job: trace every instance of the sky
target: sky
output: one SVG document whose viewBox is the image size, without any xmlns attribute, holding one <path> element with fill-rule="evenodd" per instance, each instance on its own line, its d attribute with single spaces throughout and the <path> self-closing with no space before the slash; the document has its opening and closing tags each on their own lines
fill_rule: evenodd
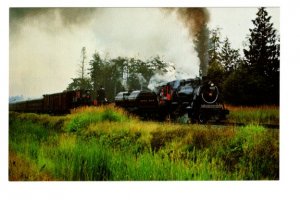
<svg viewBox="0 0 300 200">
<path fill-rule="evenodd" d="M 253 26 L 252 20 L 255 18 L 257 11 L 257 7 L 249 7 L 245 8 L 237 7 L 232 7 L 226 8 L 216 7 L 214 8 L 208 8 L 210 15 L 210 21 L 208 25 L 210 28 L 221 27 L 221 35 L 224 39 L 224 37 L 228 37 L 231 43 L 233 48 L 242 50 L 244 47 L 244 43 L 247 41 L 246 36 L 250 34 L 249 28 L 252 28 Z M 273 26 L 278 32 L 280 34 L 280 7 L 267 7 L 266 9 L 268 13 L 271 18 L 271 23 L 273 23 Z"/>
<path fill-rule="evenodd" d="M 102 57 L 108 56 L 112 58 L 119 56 L 133 57 L 145 60 L 158 55 L 167 62 L 175 64 L 176 70 L 181 76 L 172 76 L 169 81 L 175 78 L 192 78 L 198 75 L 198 67 L 200 62 L 194 49 L 193 42 L 189 27 L 181 20 L 176 13 L 163 10 L 159 8 L 77 8 L 70 10 L 63 8 L 34 10 L 28 8 L 24 10 L 10 8 L 9 71 L 9 96 L 15 96 L 22 95 L 26 98 L 37 98 L 45 94 L 60 92 L 64 90 L 71 81 L 71 78 L 75 78 L 79 67 L 81 48 L 86 47 L 88 60 L 92 59 L 92 53 L 99 52 Z M 256 16 L 257 8 L 208 8 L 209 13 L 208 28 L 221 27 L 221 36 L 229 38 L 233 48 L 242 49 L 247 35 L 252 24 L 251 20 Z M 275 29 L 279 30 L 279 8 L 266 8 L 272 18 Z M 88 68 L 88 62 L 85 67 Z"/>
</svg>

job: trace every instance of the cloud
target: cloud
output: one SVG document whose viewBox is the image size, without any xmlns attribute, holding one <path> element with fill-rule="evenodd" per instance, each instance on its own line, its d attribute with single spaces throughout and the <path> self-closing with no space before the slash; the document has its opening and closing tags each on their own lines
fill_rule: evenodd
<svg viewBox="0 0 300 200">
<path fill-rule="evenodd" d="M 43 8 L 37 9 L 21 8 L 10 8 L 10 15 L 10 96 L 19 95 L 34 97 L 49 93 L 60 92 L 64 90 L 71 81 L 71 78 L 76 77 L 76 72 L 79 64 L 81 48 L 85 46 L 87 50 L 88 60 L 90 60 L 93 53 L 97 50 L 103 56 L 108 53 L 112 59 L 118 56 L 137 57 L 135 58 L 146 59 L 159 55 L 167 62 L 174 63 L 178 74 L 183 73 L 194 77 L 198 75 L 199 60 L 193 46 L 193 40 L 185 24 L 180 22 L 176 13 L 169 13 L 163 12 L 158 8 L 95 8 L 91 9 L 87 8 Z"/>
</svg>

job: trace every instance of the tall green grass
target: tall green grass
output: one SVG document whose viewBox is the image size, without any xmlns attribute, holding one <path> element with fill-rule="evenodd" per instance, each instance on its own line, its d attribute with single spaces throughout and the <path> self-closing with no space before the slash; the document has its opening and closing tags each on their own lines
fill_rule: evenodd
<svg viewBox="0 0 300 200">
<path fill-rule="evenodd" d="M 120 122 L 128 121 L 130 119 L 129 118 L 123 110 L 110 106 L 103 106 L 101 107 L 90 107 L 78 109 L 73 111 L 73 114 L 69 117 L 70 119 L 66 126 L 66 130 L 69 132 L 73 132 L 80 131 L 85 128 L 89 126 L 90 124 L 97 123 L 105 121 Z"/>
<path fill-rule="evenodd" d="M 267 129 L 257 125 L 251 125 L 244 127 L 223 127 L 151 122 L 142 122 L 130 116 L 122 110 L 110 106 L 108 107 L 80 109 L 67 116 L 57 117 L 43 115 L 10 113 L 9 142 L 10 152 L 14 152 L 33 163 L 41 172 L 50 175 L 55 180 L 183 180 L 260 180 L 264 179 L 279 180 L 279 131 Z"/>
<path fill-rule="evenodd" d="M 278 125 L 280 120 L 279 119 L 279 107 L 277 106 L 267 106 L 247 107 L 243 106 L 239 107 L 235 106 L 226 106 L 230 111 L 229 116 L 228 114 L 227 120 L 230 122 L 238 123 L 253 124 L 257 124 L 255 125 L 261 124 L 265 124 Z"/>
</svg>

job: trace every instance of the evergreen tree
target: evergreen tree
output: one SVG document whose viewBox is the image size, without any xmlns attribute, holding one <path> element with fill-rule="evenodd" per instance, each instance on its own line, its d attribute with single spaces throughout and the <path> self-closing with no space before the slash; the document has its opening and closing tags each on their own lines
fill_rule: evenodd
<svg viewBox="0 0 300 200">
<path fill-rule="evenodd" d="M 207 76 L 208 79 L 213 81 L 213 82 L 221 87 L 222 84 L 225 78 L 225 70 L 222 65 L 221 62 L 221 45 L 222 45 L 220 32 L 220 28 L 217 28 L 210 31 L 209 44 L 208 54 L 209 58 Z"/>
<path fill-rule="evenodd" d="M 226 37 L 223 45 L 221 49 L 220 57 L 220 61 L 222 66 L 225 70 L 226 72 L 230 73 L 237 69 L 240 64 L 241 60 L 241 58 L 238 50 L 231 48 L 231 45 L 228 38 Z"/>
<path fill-rule="evenodd" d="M 273 23 L 270 22 L 271 16 L 268 16 L 268 12 L 263 7 L 258 9 L 257 16 L 253 21 L 254 28 L 250 29 L 249 48 L 244 50 L 246 65 L 248 72 L 254 74 L 256 79 L 261 80 L 257 84 L 261 84 L 256 87 L 262 91 L 258 91 L 263 95 L 261 103 L 279 103 L 279 50 L 280 52 L 279 45 L 277 42 L 277 38 L 276 31 L 273 27 Z"/>
<path fill-rule="evenodd" d="M 265 8 L 259 8 L 255 19 L 253 20 L 254 28 L 250 29 L 249 45 L 248 49 L 244 49 L 245 59 L 243 63 L 239 65 L 239 68 L 229 75 L 223 86 L 225 99 L 227 103 L 238 104 L 256 105 L 261 104 L 279 104 L 279 53 L 280 47 L 278 41 L 277 42 L 276 30 L 273 29 L 273 25 L 270 21 L 271 17 L 268 14 Z"/>
<path fill-rule="evenodd" d="M 221 43 L 220 28 L 217 28 L 210 31 L 209 46 L 208 55 L 209 53 L 209 67 L 220 67 L 221 65 L 221 60 L 220 56 L 221 52 Z"/>
<path fill-rule="evenodd" d="M 270 17 L 264 7 L 259 8 L 256 19 L 252 21 L 255 27 L 252 29 L 250 29 L 249 49 L 244 49 L 244 53 L 248 67 L 261 75 L 270 76 L 274 71 L 279 71 L 279 62 L 278 64 L 279 56 L 279 51 L 277 43 L 276 45 L 277 40 L 276 31 L 273 27 L 273 23 L 270 22 L 271 16 Z"/>
<path fill-rule="evenodd" d="M 78 90 L 92 90 L 92 87 L 91 82 L 89 78 L 85 77 L 85 78 L 81 79 L 83 78 L 72 78 L 72 82 L 68 85 L 67 90 L 67 91 Z"/>
<path fill-rule="evenodd" d="M 106 61 L 107 64 L 104 69 L 105 69 L 105 78 L 104 76 L 105 83 L 105 87 L 108 99 L 113 100 L 119 91 L 123 90 L 122 83 L 122 79 L 123 69 L 121 64 L 122 62 L 122 58 L 120 62 L 112 62 L 114 61 L 110 59 Z"/>
<path fill-rule="evenodd" d="M 121 84 L 122 80 L 122 71 L 121 73 L 122 68 L 121 67 L 124 61 L 123 59 L 115 59 L 113 60 L 105 58 L 103 60 L 98 52 L 95 52 L 92 59 L 90 63 L 91 68 L 89 69 L 91 78 L 91 80 L 93 87 L 93 97 L 95 98 L 96 94 L 99 89 L 103 87 L 104 88 L 106 92 L 106 96 L 109 100 L 113 100 L 115 96 L 119 91 L 123 89 Z"/>
<path fill-rule="evenodd" d="M 90 68 L 89 69 L 90 72 L 89 72 L 91 79 L 91 83 L 93 87 L 93 90 L 96 91 L 101 87 L 99 86 L 103 86 L 105 85 L 104 80 L 104 75 L 105 61 L 101 58 L 99 53 L 97 52 L 95 52 L 92 57 L 92 60 L 90 60 L 89 65 L 92 67 Z"/>
</svg>

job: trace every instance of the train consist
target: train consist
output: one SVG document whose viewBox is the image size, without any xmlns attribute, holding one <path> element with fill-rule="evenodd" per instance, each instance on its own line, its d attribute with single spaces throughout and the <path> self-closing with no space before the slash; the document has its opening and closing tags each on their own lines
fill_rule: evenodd
<svg viewBox="0 0 300 200">
<path fill-rule="evenodd" d="M 9 106 L 9 111 L 24 112 L 40 113 L 59 114 L 64 114 L 69 113 L 71 109 L 82 106 L 86 105 L 87 106 L 91 105 L 92 102 L 91 99 L 90 91 L 86 90 L 79 90 L 75 91 L 68 91 L 60 93 L 50 94 L 43 95 L 43 98 L 39 99 L 23 101 L 22 102 L 10 103 Z"/>
<path fill-rule="evenodd" d="M 229 111 L 224 106 L 222 102 L 220 92 L 217 86 L 212 81 L 195 78 L 196 79 L 176 80 L 171 82 L 167 82 L 158 86 L 152 91 L 140 91 L 142 90 L 120 92 L 116 96 L 114 101 L 116 106 L 121 107 L 145 119 L 164 120 L 175 120 L 182 116 L 188 116 L 188 119 L 193 123 L 204 123 L 210 120 L 220 121 L 225 119 Z M 14 103 L 9 104 L 9 111 L 26 112 L 60 114 L 70 113 L 70 110 L 80 106 L 87 106 L 107 103 L 104 88 L 101 88 L 97 93 L 97 99 L 92 99 L 91 95 L 91 91 L 87 90 L 68 91 L 60 93 L 43 95 L 44 98 Z"/>
<path fill-rule="evenodd" d="M 220 92 L 217 86 L 212 81 L 195 78 L 196 79 L 177 80 L 159 85 L 154 91 L 143 91 L 121 92 L 115 97 L 115 103 L 116 105 L 124 108 L 130 112 L 134 113 L 144 118 L 157 119 L 163 120 L 166 119 L 174 120 L 187 114 L 192 123 L 204 123 L 210 120 L 220 121 L 225 119 L 229 111 L 224 106 L 222 102 Z"/>
</svg>

